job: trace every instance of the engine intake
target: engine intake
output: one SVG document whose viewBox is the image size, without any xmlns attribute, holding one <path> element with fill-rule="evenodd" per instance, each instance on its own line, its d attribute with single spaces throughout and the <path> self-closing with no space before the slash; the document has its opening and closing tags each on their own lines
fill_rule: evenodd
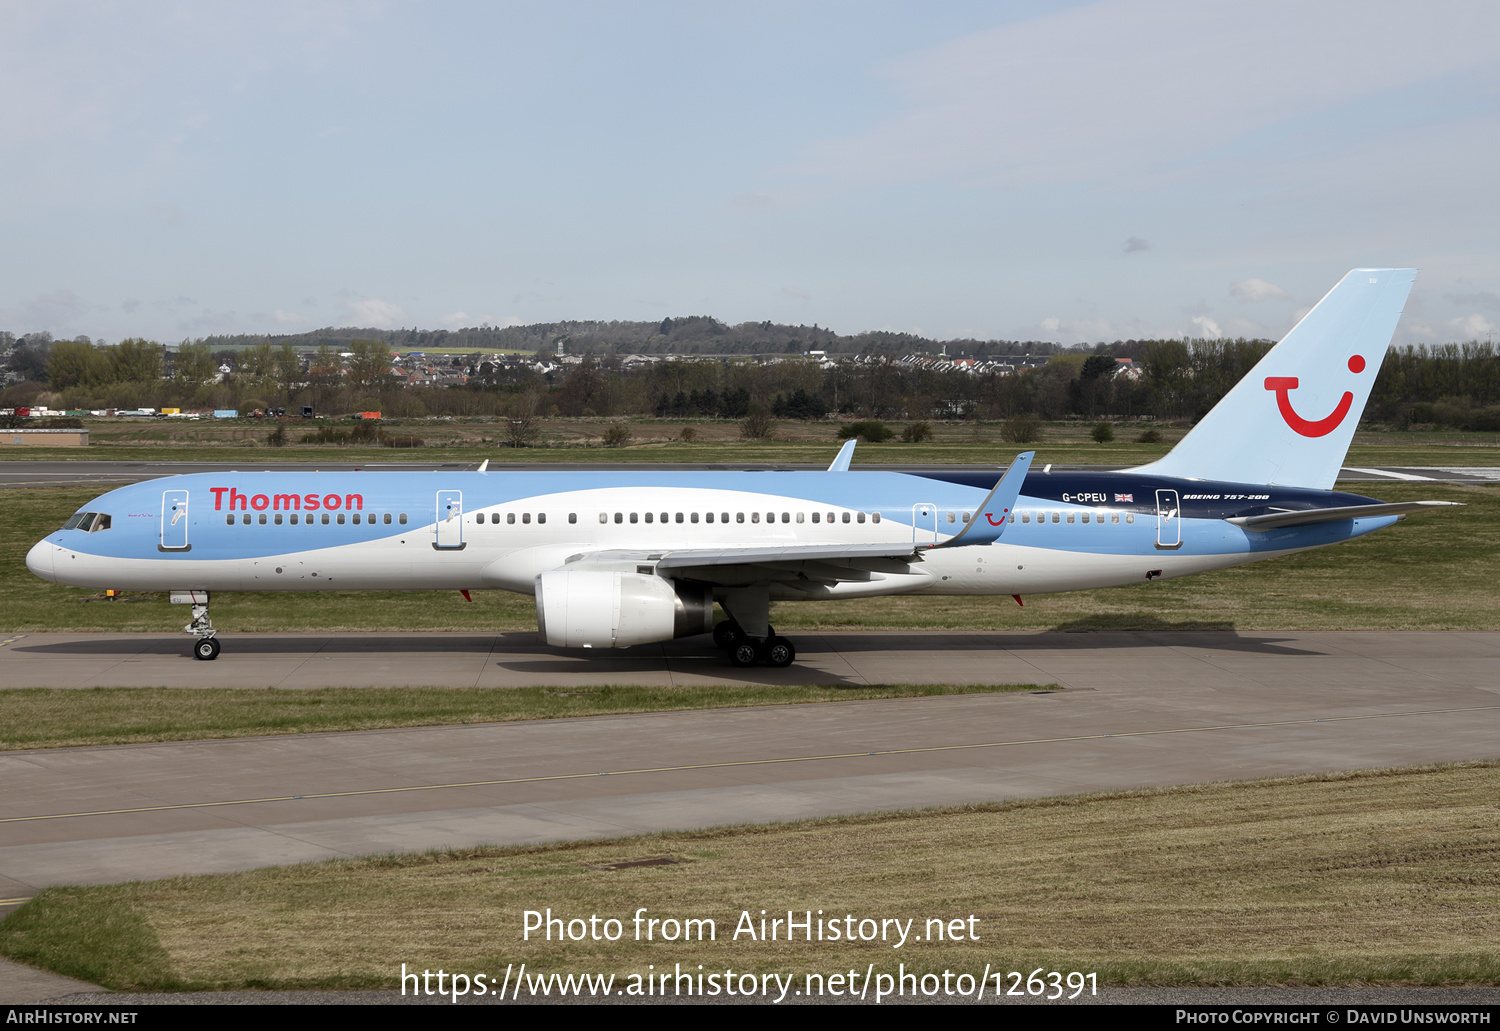
<svg viewBox="0 0 1500 1031">
<path fill-rule="evenodd" d="M 622 648 L 711 632 L 713 624 L 713 598 L 709 587 L 647 575 L 607 571 L 553 570 L 537 576 L 535 593 L 538 627 L 542 640 L 550 646 L 573 648 Z"/>
</svg>

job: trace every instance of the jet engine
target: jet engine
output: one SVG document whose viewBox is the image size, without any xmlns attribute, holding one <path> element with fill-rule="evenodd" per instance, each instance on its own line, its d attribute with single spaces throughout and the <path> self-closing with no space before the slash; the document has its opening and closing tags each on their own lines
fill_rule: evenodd
<svg viewBox="0 0 1500 1031">
<path fill-rule="evenodd" d="M 619 572 L 563 569 L 546 572 L 537 577 L 535 593 L 538 627 L 542 640 L 550 646 L 576 648 L 622 648 L 713 631 L 713 597 L 709 587 L 648 575 Z"/>
</svg>

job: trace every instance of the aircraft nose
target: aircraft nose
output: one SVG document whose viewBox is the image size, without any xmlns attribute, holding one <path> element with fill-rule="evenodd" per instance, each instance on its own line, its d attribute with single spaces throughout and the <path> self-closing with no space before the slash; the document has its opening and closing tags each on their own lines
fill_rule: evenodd
<svg viewBox="0 0 1500 1031">
<path fill-rule="evenodd" d="M 57 550 L 55 546 L 48 541 L 44 540 L 39 542 L 31 548 L 26 557 L 26 566 L 35 575 L 45 580 L 54 581 L 54 556 Z"/>
</svg>

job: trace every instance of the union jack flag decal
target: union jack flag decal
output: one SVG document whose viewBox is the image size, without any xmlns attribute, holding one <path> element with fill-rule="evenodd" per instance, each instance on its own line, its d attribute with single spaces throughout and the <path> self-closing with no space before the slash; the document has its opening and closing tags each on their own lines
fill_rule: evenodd
<svg viewBox="0 0 1500 1031">
<path fill-rule="evenodd" d="M 1113 500 L 1117 503 L 1133 503 L 1133 493 L 1116 493 Z"/>
</svg>

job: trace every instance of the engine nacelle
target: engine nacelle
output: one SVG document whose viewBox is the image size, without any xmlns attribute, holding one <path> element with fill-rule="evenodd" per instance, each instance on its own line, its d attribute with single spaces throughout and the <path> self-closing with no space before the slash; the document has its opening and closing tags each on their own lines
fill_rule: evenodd
<svg viewBox="0 0 1500 1031">
<path fill-rule="evenodd" d="M 713 631 L 713 599 L 709 587 L 664 579 L 656 576 L 618 572 L 562 569 L 547 572 L 537 576 L 535 593 L 538 627 L 542 640 L 550 646 L 574 648 L 622 648 Z"/>
</svg>

